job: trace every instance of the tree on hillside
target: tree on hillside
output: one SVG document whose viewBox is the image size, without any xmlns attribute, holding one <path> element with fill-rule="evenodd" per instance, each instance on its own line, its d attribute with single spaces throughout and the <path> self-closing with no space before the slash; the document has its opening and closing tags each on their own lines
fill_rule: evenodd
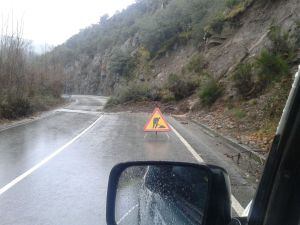
<svg viewBox="0 0 300 225">
<path fill-rule="evenodd" d="M 134 59 L 128 52 L 119 49 L 115 49 L 112 54 L 110 63 L 109 68 L 110 72 L 119 76 L 129 76 L 130 74 L 130 72 L 132 72 L 135 66 Z"/>
</svg>

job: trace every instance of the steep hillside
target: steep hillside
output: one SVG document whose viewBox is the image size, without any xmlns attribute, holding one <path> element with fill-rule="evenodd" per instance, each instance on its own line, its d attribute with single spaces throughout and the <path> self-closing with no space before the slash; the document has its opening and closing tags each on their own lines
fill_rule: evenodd
<svg viewBox="0 0 300 225">
<path fill-rule="evenodd" d="M 144 101 L 158 101 L 174 113 L 186 113 L 192 118 L 199 121 L 224 134 L 235 138 L 242 143 L 264 150 L 268 149 L 288 93 L 296 66 L 299 62 L 300 32 L 299 0 L 144 0 L 140 0 L 135 4 L 110 18 L 102 17 L 99 23 L 85 29 L 52 52 L 64 64 L 67 74 L 66 91 L 70 93 L 101 94 L 113 94 L 108 106 L 129 102 Z"/>
<path fill-rule="evenodd" d="M 57 56 L 65 66 L 67 71 L 70 75 L 68 85 L 68 91 L 78 93 L 97 93 L 110 94 L 114 90 L 120 79 L 132 79 L 136 76 L 143 76 L 137 68 L 139 64 L 148 62 L 160 56 L 164 56 L 167 51 L 192 40 L 197 44 L 202 40 L 204 33 L 204 26 L 215 17 L 215 15 L 225 7 L 223 1 L 215 0 L 141 0 L 124 10 L 110 18 L 103 16 L 98 23 L 87 28 L 71 38 L 64 44 L 57 47 L 54 51 Z M 145 62 L 138 62 L 139 58 L 141 53 L 144 58 Z"/>
</svg>

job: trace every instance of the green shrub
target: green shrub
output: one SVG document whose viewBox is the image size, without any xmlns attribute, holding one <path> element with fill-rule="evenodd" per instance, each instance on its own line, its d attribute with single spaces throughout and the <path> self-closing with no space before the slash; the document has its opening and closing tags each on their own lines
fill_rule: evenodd
<svg viewBox="0 0 300 225">
<path fill-rule="evenodd" d="M 290 92 L 291 84 L 292 86 L 293 80 L 291 76 L 287 78 L 282 78 L 278 84 L 274 85 L 274 89 L 272 91 L 270 95 L 267 95 L 265 100 L 263 103 L 263 112 L 265 117 L 268 118 L 273 118 L 278 119 L 282 116 L 282 111 L 286 103 L 288 96 Z"/>
<path fill-rule="evenodd" d="M 168 76 L 168 81 L 167 86 L 168 90 L 173 93 L 176 100 L 180 100 L 193 94 L 198 85 L 197 81 L 193 80 L 191 77 L 189 78 L 183 76 L 179 76 L 176 74 L 170 74 L 169 78 Z"/>
<path fill-rule="evenodd" d="M 118 105 L 120 103 L 117 97 L 113 96 L 111 96 L 107 101 L 104 107 L 105 108 L 109 108 L 113 106 Z"/>
<path fill-rule="evenodd" d="M 197 55 L 193 56 L 187 65 L 187 68 L 189 72 L 201 73 L 205 67 L 205 63 L 203 57 L 200 55 Z"/>
<path fill-rule="evenodd" d="M 283 58 L 279 55 L 274 54 L 269 52 L 265 50 L 263 50 L 260 56 L 256 59 L 256 63 L 260 82 L 267 84 L 268 83 L 290 73 L 289 68 L 288 62 Z"/>
<path fill-rule="evenodd" d="M 154 90 L 150 88 L 147 84 L 129 83 L 128 85 L 121 87 L 116 91 L 117 93 L 113 96 L 109 98 L 104 108 L 108 108 L 113 106 L 116 105 L 128 102 L 135 102 L 145 100 L 157 100 L 159 97 L 159 91 Z"/>
<path fill-rule="evenodd" d="M 249 95 L 249 93 L 253 88 L 255 84 L 254 85 L 253 77 L 252 64 L 248 63 L 244 63 L 246 64 L 240 64 L 237 68 L 233 75 L 234 86 L 236 87 L 240 95 L 241 95 L 244 97 L 248 97 Z"/>
<path fill-rule="evenodd" d="M 200 86 L 199 93 L 199 97 L 201 101 L 204 105 L 210 106 L 211 105 L 220 97 L 222 93 L 222 89 L 218 83 L 212 78 L 209 78 L 209 79 L 203 82 L 202 83 Z"/>
<path fill-rule="evenodd" d="M 150 91 L 149 87 L 145 84 L 129 83 L 126 87 L 122 87 L 118 93 L 117 96 L 119 100 L 120 103 L 123 103 L 131 101 L 135 102 L 138 101 L 149 99 L 149 91 Z"/>
<path fill-rule="evenodd" d="M 30 97 L 30 103 L 32 107 L 32 111 L 34 112 L 39 111 L 49 110 L 50 108 L 62 103 L 62 99 L 51 94 L 46 94 L 36 93 L 36 94 Z"/>
<path fill-rule="evenodd" d="M 111 55 L 111 60 L 109 65 L 109 69 L 111 73 L 121 76 L 130 76 L 131 72 L 135 69 L 135 59 L 127 52 L 120 50 L 114 50 L 112 56 Z"/>
<path fill-rule="evenodd" d="M 157 51 L 154 57 L 154 58 L 157 57 L 161 57 L 165 55 L 168 51 L 172 50 L 173 46 L 177 43 L 179 42 L 179 40 L 177 36 L 175 36 L 162 43 L 162 44 L 161 48 Z"/>
<path fill-rule="evenodd" d="M 30 96 L 18 97 L 13 95 L 9 96 L 3 97 L 0 100 L 0 118 L 13 119 L 17 119 L 15 118 L 27 116 L 35 112 L 40 111 L 49 110 L 50 108 L 55 106 L 63 102 L 61 98 L 60 97 L 56 97 L 53 95 L 47 95 L 43 93 L 39 93 L 38 91 L 35 93 L 31 93 L 31 95 Z"/>
<path fill-rule="evenodd" d="M 22 97 L 18 97 L 14 98 L 10 97 L 1 101 L 0 106 L 0 117 L 2 117 L 8 119 L 13 119 L 24 116 L 29 115 L 31 112 L 32 114 L 32 107 L 29 100 L 26 98 Z"/>
<path fill-rule="evenodd" d="M 185 31 L 180 33 L 178 36 L 179 43 L 183 45 L 186 45 L 188 41 L 192 38 L 193 33 L 190 29 L 189 31 Z"/>
<path fill-rule="evenodd" d="M 161 98 L 161 101 L 164 102 L 170 102 L 175 101 L 175 97 L 173 93 L 167 89 L 163 89 L 160 94 Z"/>
<path fill-rule="evenodd" d="M 105 106 L 105 108 L 107 108 L 120 104 L 128 102 L 136 102 L 146 100 L 157 101 L 161 100 L 161 94 L 160 89 L 155 86 L 152 86 L 146 83 L 130 83 L 125 86 L 120 87 L 117 91 L 115 95 L 110 97 L 107 102 Z"/>
<path fill-rule="evenodd" d="M 216 33 L 219 34 L 223 31 L 223 28 L 225 24 L 225 20 L 223 15 L 220 15 L 218 16 L 214 19 L 212 21 L 209 26 L 210 26 L 211 30 Z"/>
<path fill-rule="evenodd" d="M 232 8 L 241 2 L 241 0 L 226 0 L 226 2 L 225 3 L 228 8 Z"/>
<path fill-rule="evenodd" d="M 282 28 L 274 25 L 270 27 L 270 32 L 268 33 L 268 37 L 271 42 L 272 45 L 270 50 L 273 54 L 282 56 L 282 57 L 286 59 L 290 58 L 293 53 L 294 50 L 291 42 L 290 41 L 290 36 L 288 32 L 284 32 L 280 29 Z"/>
<path fill-rule="evenodd" d="M 146 97 L 150 100 L 153 101 L 157 101 L 161 100 L 161 91 L 159 87 L 158 89 L 158 87 L 154 85 L 150 85 L 149 89 L 148 87 L 148 92 Z"/>
<path fill-rule="evenodd" d="M 246 117 L 246 113 L 242 110 L 238 108 L 233 108 L 231 111 L 231 112 L 236 119 L 244 119 L 242 118 Z"/>
<path fill-rule="evenodd" d="M 239 2 L 235 5 L 231 7 L 229 12 L 225 15 L 224 19 L 227 21 L 229 21 L 233 22 L 237 16 L 243 13 L 244 13 L 247 8 L 247 4 L 245 2 L 241 2 L 241 1 Z M 235 25 L 236 24 L 237 26 L 238 22 L 237 24 L 235 23 L 231 23 L 231 25 Z"/>
</svg>

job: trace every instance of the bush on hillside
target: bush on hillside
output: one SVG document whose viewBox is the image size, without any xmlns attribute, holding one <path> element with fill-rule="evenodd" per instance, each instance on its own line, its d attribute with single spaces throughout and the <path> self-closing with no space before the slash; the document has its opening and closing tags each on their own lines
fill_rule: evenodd
<svg viewBox="0 0 300 225">
<path fill-rule="evenodd" d="M 279 120 L 282 114 L 282 111 L 284 107 L 290 91 L 291 86 L 293 82 L 292 76 L 287 78 L 282 78 L 279 83 L 274 86 L 274 89 L 271 90 L 272 94 L 266 96 L 266 98 L 263 105 L 263 112 L 266 118 L 275 119 Z"/>
<path fill-rule="evenodd" d="M 134 59 L 129 53 L 122 50 L 114 50 L 112 56 L 111 55 L 111 60 L 109 65 L 109 69 L 111 73 L 121 76 L 129 76 L 132 71 L 134 70 L 135 66 L 135 61 Z"/>
<path fill-rule="evenodd" d="M 17 119 L 15 118 L 26 116 L 32 113 L 32 106 L 30 103 L 29 99 L 22 97 L 10 97 L 6 99 L 5 99 L 0 102 L 0 117 L 2 117 L 8 119 Z"/>
<path fill-rule="evenodd" d="M 175 46 L 175 44 L 179 42 L 179 40 L 177 36 L 173 36 L 175 37 L 169 39 L 162 44 L 160 50 L 159 48 L 155 54 L 151 54 L 155 57 L 161 57 L 163 56 Z"/>
<path fill-rule="evenodd" d="M 217 0 L 194 0 L 190 1 L 182 0 L 167 1 L 168 3 L 163 8 L 159 7 L 158 9 L 153 11 L 150 14 L 144 13 L 145 14 L 137 23 L 139 30 L 141 44 L 145 46 L 150 51 L 152 56 L 160 55 L 167 50 L 172 48 L 174 43 L 181 44 L 185 44 L 191 38 L 199 38 L 202 33 L 203 29 L 207 23 L 206 18 L 211 18 L 218 12 L 225 8 L 225 4 Z"/>
<path fill-rule="evenodd" d="M 205 62 L 202 56 L 200 55 L 197 55 L 193 56 L 187 65 L 187 68 L 189 72 L 201 73 L 205 67 Z"/>
<path fill-rule="evenodd" d="M 241 0 L 226 0 L 226 2 L 225 3 L 228 8 L 232 8 L 241 2 Z"/>
<path fill-rule="evenodd" d="M 210 77 L 209 78 L 201 83 L 199 90 L 199 97 L 201 101 L 204 105 L 210 106 L 211 105 L 220 97 L 222 93 L 222 89 L 220 85 L 218 84 L 216 80 Z"/>
<path fill-rule="evenodd" d="M 105 108 L 109 108 L 116 105 L 120 104 L 120 103 L 119 99 L 115 96 L 111 96 L 107 101 L 105 105 Z"/>
<path fill-rule="evenodd" d="M 147 84 L 148 90 L 147 98 L 152 101 L 160 101 L 161 99 L 161 89 L 155 85 L 149 85 L 149 88 L 148 86 Z"/>
<path fill-rule="evenodd" d="M 251 90 L 254 88 L 255 84 L 253 80 L 253 75 L 252 64 L 248 63 L 244 63 L 239 65 L 233 75 L 234 86 L 237 88 L 239 94 L 244 97 L 244 98 L 249 97 Z"/>
<path fill-rule="evenodd" d="M 247 116 L 246 112 L 239 108 L 236 108 L 236 107 L 230 110 L 230 111 L 233 116 L 237 119 L 240 120 Z"/>
<path fill-rule="evenodd" d="M 288 62 L 281 56 L 264 50 L 263 50 L 261 54 L 256 60 L 256 64 L 257 66 L 259 79 L 261 83 L 266 84 L 270 83 L 272 81 L 276 80 L 281 77 L 290 74 Z"/>
<path fill-rule="evenodd" d="M 170 75 L 168 78 L 167 86 L 168 90 L 172 92 L 173 93 L 176 100 L 180 100 L 193 94 L 193 93 L 198 86 L 198 85 L 197 81 L 193 80 L 194 79 L 183 77 L 185 76 L 180 76 L 176 74 L 170 74 Z"/>
<path fill-rule="evenodd" d="M 150 97 L 149 92 L 150 94 L 150 90 L 148 86 L 144 84 L 131 83 L 126 86 L 127 87 L 122 87 L 119 91 L 117 95 L 118 98 L 120 103 L 123 103 L 131 101 L 135 102 L 138 101 L 149 99 Z"/>
<path fill-rule="evenodd" d="M 30 103 L 32 107 L 32 111 L 34 112 L 48 110 L 62 103 L 63 101 L 63 99 L 59 97 L 57 97 L 51 94 L 37 94 L 31 97 L 30 98 Z"/>
<path fill-rule="evenodd" d="M 295 50 L 290 40 L 290 36 L 288 32 L 283 32 L 281 28 L 281 27 L 273 25 L 273 26 L 270 27 L 270 32 L 268 33 L 268 37 L 271 42 L 271 44 L 270 51 L 275 55 L 279 55 L 283 58 L 288 60 L 293 57 L 293 54 Z"/>
<path fill-rule="evenodd" d="M 225 20 L 223 15 L 218 15 L 220 16 L 215 17 L 215 19 L 213 19 L 209 26 L 213 32 L 218 33 L 216 34 L 221 34 L 221 33 L 223 30 L 225 24 Z"/>
<path fill-rule="evenodd" d="M 35 112 L 47 110 L 51 109 L 53 107 L 58 105 L 64 101 L 59 97 L 54 96 L 50 94 L 40 93 L 34 93 L 33 95 L 29 96 L 30 95 L 26 96 L 19 97 L 14 95 L 3 97 L 0 100 L 0 118 L 11 119 L 15 119 L 19 117 L 22 117 L 27 116 Z"/>
<path fill-rule="evenodd" d="M 105 106 L 106 108 L 111 107 L 115 105 L 122 104 L 128 102 L 136 102 L 146 100 L 150 100 L 155 101 L 160 100 L 160 92 L 157 88 L 153 87 L 150 87 L 150 85 L 141 83 L 130 83 L 125 86 L 120 87 L 117 91 L 115 95 L 109 98 Z"/>
<path fill-rule="evenodd" d="M 162 89 L 160 93 L 161 101 L 164 102 L 172 102 L 176 100 L 174 94 L 174 93 L 167 89 L 163 89 L 163 91 Z"/>
</svg>

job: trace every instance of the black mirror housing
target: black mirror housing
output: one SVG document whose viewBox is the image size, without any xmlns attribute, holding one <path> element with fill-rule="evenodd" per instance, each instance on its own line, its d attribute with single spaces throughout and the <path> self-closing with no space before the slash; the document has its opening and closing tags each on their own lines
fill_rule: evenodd
<svg viewBox="0 0 300 225">
<path fill-rule="evenodd" d="M 227 225 L 231 220 L 231 193 L 229 179 L 227 172 L 222 168 L 215 166 L 208 165 L 202 164 L 198 164 L 178 162 L 161 162 L 146 161 L 144 162 L 132 162 L 122 163 L 115 166 L 111 171 L 109 178 L 108 188 L 107 192 L 106 215 L 107 225 L 116 225 L 115 213 L 116 211 L 116 199 L 119 180 L 122 174 L 127 168 L 134 167 L 164 166 L 187 167 L 198 169 L 206 172 L 208 176 L 209 182 L 207 201 L 207 203 L 205 207 L 205 211 L 202 224 L 205 225 Z M 156 194 L 158 192 L 155 188 L 151 187 L 151 184 L 146 184 L 147 188 Z"/>
<path fill-rule="evenodd" d="M 208 218 L 208 220 L 206 224 L 208 225 L 213 224 L 211 225 L 225 224 L 227 225 L 231 220 L 231 188 L 229 176 L 225 169 L 215 166 L 207 166 L 210 168 L 212 175 L 212 190 L 209 203 Z"/>
</svg>

